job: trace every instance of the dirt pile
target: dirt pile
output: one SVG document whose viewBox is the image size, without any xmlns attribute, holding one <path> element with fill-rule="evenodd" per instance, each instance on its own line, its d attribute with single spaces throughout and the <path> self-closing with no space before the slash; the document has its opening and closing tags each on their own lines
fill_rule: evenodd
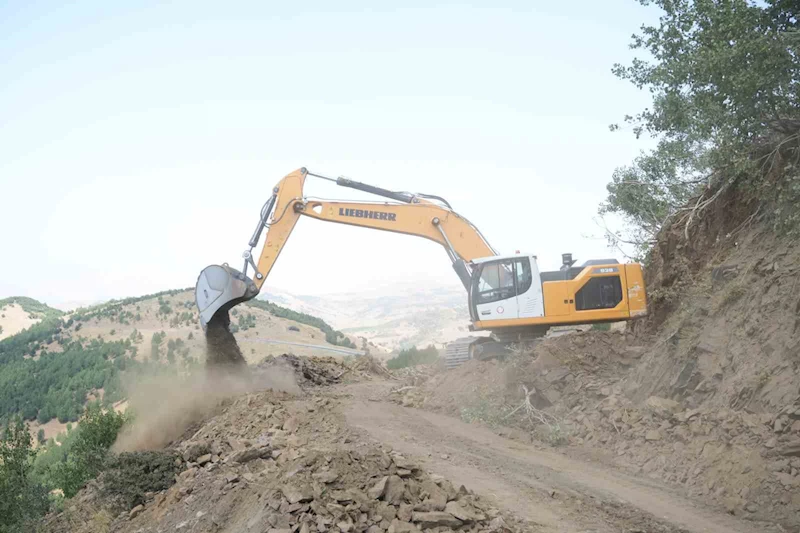
<svg viewBox="0 0 800 533">
<path fill-rule="evenodd" d="M 177 454 L 180 472 L 169 489 L 145 494 L 144 502 L 131 508 L 106 507 L 102 489 L 95 486 L 85 489 L 71 508 L 49 520 L 47 531 L 91 531 L 97 521 L 106 520 L 106 531 L 123 532 L 185 531 L 288 532 L 398 533 L 424 530 L 438 533 L 454 530 L 469 532 L 518 531 L 526 526 L 505 515 L 465 488 L 456 487 L 441 477 L 429 475 L 414 461 L 356 437 L 346 425 L 335 400 L 323 389 L 300 397 L 286 393 L 267 391 L 248 394 L 231 401 L 170 449 Z"/>
</svg>

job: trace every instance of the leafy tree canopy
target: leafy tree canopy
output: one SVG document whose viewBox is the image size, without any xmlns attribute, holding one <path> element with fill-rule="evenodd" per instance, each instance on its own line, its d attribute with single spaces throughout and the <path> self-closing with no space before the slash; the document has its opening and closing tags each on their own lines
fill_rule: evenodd
<svg viewBox="0 0 800 533">
<path fill-rule="evenodd" d="M 625 119 L 637 136 L 646 134 L 659 140 L 657 147 L 633 161 L 631 165 L 616 170 L 608 187 L 609 197 L 601 207 L 601 213 L 620 213 L 632 228 L 627 236 L 612 234 L 611 239 L 627 239 L 644 251 L 650 246 L 658 229 L 692 197 L 751 168 L 754 163 L 748 154 L 752 145 L 776 133 L 791 134 L 798 130 L 796 118 L 800 109 L 800 68 L 798 22 L 799 4 L 791 0 L 637 0 L 643 5 L 654 5 L 662 10 L 658 25 L 644 26 L 633 38 L 631 48 L 645 52 L 646 59 L 638 58 L 628 65 L 614 65 L 614 74 L 652 93 L 652 106 Z"/>
</svg>

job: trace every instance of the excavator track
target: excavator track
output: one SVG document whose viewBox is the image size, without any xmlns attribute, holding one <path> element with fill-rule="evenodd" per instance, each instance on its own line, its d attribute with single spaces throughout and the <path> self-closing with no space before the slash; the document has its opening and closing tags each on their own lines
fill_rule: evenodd
<svg viewBox="0 0 800 533">
<path fill-rule="evenodd" d="M 525 350 L 531 349 L 547 332 L 547 328 L 541 328 L 534 330 L 527 330 L 525 334 L 503 335 L 499 338 L 494 335 L 490 337 L 464 337 L 448 343 L 445 350 L 445 364 L 448 369 L 456 368 L 471 359 L 486 360 L 497 358 L 503 358 L 513 353 L 513 349 L 521 347 Z"/>
</svg>

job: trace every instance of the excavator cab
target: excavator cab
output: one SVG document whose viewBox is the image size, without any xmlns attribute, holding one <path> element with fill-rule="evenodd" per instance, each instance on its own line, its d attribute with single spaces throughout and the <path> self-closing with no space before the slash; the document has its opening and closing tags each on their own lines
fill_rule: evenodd
<svg viewBox="0 0 800 533">
<path fill-rule="evenodd" d="M 619 321 L 631 319 L 647 313 L 641 264 L 620 264 L 614 259 L 599 259 L 586 261 L 583 265 L 575 267 L 570 254 L 565 254 L 564 266 L 558 271 L 540 272 L 535 255 L 518 254 L 511 256 L 482 258 L 473 260 L 469 304 L 474 330 L 495 330 L 500 328 L 532 326 L 551 326 Z"/>
</svg>

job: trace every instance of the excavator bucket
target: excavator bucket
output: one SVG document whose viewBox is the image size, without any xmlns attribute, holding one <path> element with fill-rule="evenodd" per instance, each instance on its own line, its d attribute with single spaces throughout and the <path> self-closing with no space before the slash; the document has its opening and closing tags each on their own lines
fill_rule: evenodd
<svg viewBox="0 0 800 533">
<path fill-rule="evenodd" d="M 198 278 L 195 291 L 195 297 L 200 316 L 201 325 L 205 329 L 216 313 L 223 311 L 227 311 L 238 304 L 254 298 L 259 291 L 254 282 L 241 272 L 227 265 L 211 265 L 202 270 Z"/>
</svg>

